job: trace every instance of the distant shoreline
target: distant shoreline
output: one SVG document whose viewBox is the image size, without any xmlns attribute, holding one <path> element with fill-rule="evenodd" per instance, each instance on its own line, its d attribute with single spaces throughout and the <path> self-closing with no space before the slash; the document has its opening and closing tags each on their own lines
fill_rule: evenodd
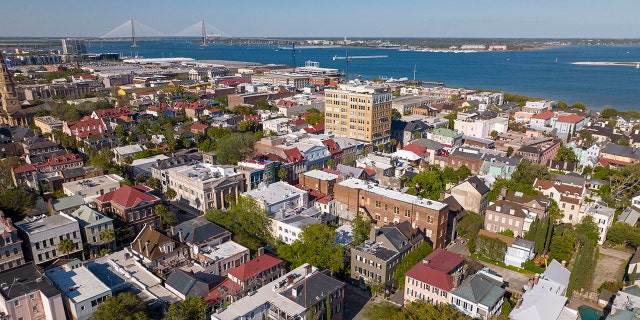
<svg viewBox="0 0 640 320">
<path fill-rule="evenodd" d="M 640 65 L 640 62 L 572 62 L 571 64 L 578 65 L 582 65 L 601 66 L 638 66 L 639 63 Z"/>
</svg>

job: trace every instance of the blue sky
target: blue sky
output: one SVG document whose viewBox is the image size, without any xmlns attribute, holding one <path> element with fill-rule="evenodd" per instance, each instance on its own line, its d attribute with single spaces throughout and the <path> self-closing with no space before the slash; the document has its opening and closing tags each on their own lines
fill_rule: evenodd
<svg viewBox="0 0 640 320">
<path fill-rule="evenodd" d="M 4 0 L 0 12 L 0 37 L 23 36 L 42 36 L 63 37 L 102 36 L 131 18 L 166 35 L 172 35 L 204 19 L 208 24 L 216 27 L 228 36 L 360 37 L 466 37 L 543 38 L 640 38 L 640 0 L 558 0 L 554 1 L 546 0 L 451 0 L 447 1 L 417 0 L 404 1 L 350 0 L 300 1 L 284 0 L 228 0 L 224 1 L 204 0 L 189 1 L 167 0 L 146 1 L 140 0 L 110 0 L 106 1 L 82 0 Z M 142 25 L 138 28 L 140 36 L 148 33 Z"/>
</svg>

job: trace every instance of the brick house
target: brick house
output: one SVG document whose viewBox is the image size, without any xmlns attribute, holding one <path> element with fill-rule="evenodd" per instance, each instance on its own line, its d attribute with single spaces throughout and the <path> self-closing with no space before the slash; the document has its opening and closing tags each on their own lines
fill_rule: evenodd
<svg viewBox="0 0 640 320">
<path fill-rule="evenodd" d="M 161 227 L 161 222 L 160 217 L 154 214 L 154 207 L 161 202 L 160 198 L 150 194 L 151 189 L 144 186 L 136 186 L 134 187 L 125 185 L 118 189 L 100 196 L 95 201 L 100 211 L 116 215 L 122 219 L 136 232 L 140 231 L 146 224 L 152 227 Z"/>
<path fill-rule="evenodd" d="M 409 222 L 412 227 L 417 229 L 428 237 L 432 243 L 434 248 L 444 247 L 445 243 L 448 213 L 448 205 L 438 201 L 430 200 L 377 186 L 362 180 L 352 178 L 336 184 L 334 192 L 335 197 L 338 202 L 338 214 L 353 217 L 357 214 L 362 214 L 371 218 L 378 227 L 391 223 Z"/>
</svg>

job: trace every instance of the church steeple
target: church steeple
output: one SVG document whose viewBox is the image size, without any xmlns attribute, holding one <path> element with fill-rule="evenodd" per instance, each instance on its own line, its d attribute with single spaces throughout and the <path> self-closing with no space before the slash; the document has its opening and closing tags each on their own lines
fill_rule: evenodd
<svg viewBox="0 0 640 320">
<path fill-rule="evenodd" d="M 10 114 L 15 112 L 21 110 L 21 105 L 7 66 L 2 55 L 2 52 L 0 52 L 0 94 L 3 111 Z"/>
</svg>

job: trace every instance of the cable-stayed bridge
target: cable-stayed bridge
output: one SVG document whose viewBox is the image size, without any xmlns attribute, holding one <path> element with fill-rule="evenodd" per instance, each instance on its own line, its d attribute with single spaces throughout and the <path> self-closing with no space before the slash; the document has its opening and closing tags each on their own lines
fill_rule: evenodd
<svg viewBox="0 0 640 320">
<path fill-rule="evenodd" d="M 130 38 L 132 42 L 132 47 L 137 47 L 137 38 L 160 38 L 183 37 L 198 37 L 202 38 L 202 44 L 206 46 L 208 37 L 228 37 L 223 31 L 212 25 L 202 20 L 174 34 L 167 34 L 157 30 L 132 18 L 131 18 L 98 38 L 102 39 L 123 39 Z"/>
</svg>

